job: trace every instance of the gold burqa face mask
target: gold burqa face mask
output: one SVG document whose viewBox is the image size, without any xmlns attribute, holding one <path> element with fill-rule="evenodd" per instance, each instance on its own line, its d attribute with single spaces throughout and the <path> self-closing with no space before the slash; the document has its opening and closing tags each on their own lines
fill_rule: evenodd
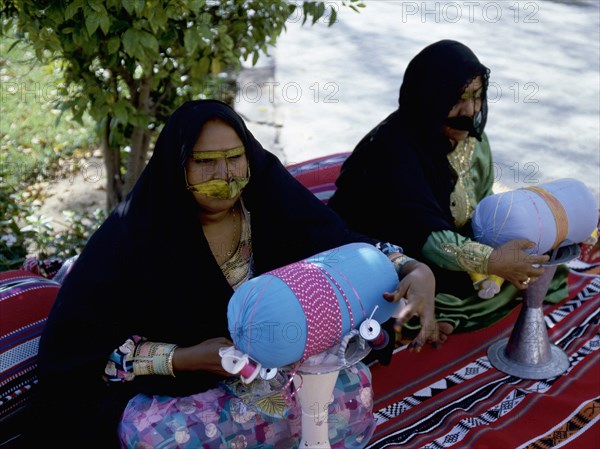
<svg viewBox="0 0 600 449">
<path fill-rule="evenodd" d="M 186 172 L 184 171 L 187 189 L 211 198 L 220 199 L 230 199 L 234 198 L 241 193 L 249 181 L 249 167 L 248 169 L 248 176 L 244 177 L 234 176 L 227 180 L 223 179 L 213 179 L 204 182 L 191 185 L 188 181 Z M 237 162 L 245 152 L 244 146 L 224 151 L 194 151 L 192 154 L 193 159 L 199 163 L 204 164 L 202 168 L 205 172 L 207 176 L 213 176 L 217 169 L 218 159 L 224 158 L 226 165 L 226 172 L 229 173 L 229 167 Z"/>
</svg>

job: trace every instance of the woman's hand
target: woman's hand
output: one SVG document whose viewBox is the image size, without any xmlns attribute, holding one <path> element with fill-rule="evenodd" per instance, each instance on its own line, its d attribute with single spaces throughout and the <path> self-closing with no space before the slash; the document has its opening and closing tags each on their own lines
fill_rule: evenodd
<svg viewBox="0 0 600 449">
<path fill-rule="evenodd" d="M 421 327 L 419 334 L 410 344 L 408 349 L 419 352 L 425 343 L 432 343 L 435 347 L 439 347 L 441 343 L 438 327 L 435 317 L 435 278 L 430 268 L 423 263 L 416 261 L 410 261 L 403 265 L 399 274 L 401 280 L 393 293 L 385 292 L 383 297 L 390 302 L 404 301 L 405 306 L 396 318 L 398 322 L 404 323 L 414 316 L 419 316 Z"/>
<path fill-rule="evenodd" d="M 550 260 L 548 255 L 531 255 L 523 250 L 536 247 L 535 243 L 525 239 L 516 239 L 508 242 L 494 249 L 489 258 L 488 263 L 488 273 L 499 276 L 510 282 L 517 288 L 521 290 L 526 289 L 530 283 L 534 281 L 543 274 L 544 268 L 538 266 Z"/>
<path fill-rule="evenodd" d="M 178 347 L 173 354 L 173 367 L 175 372 L 180 371 L 206 371 L 229 377 L 233 375 L 223 369 L 221 362 L 221 358 L 219 354 L 219 348 L 233 346 L 233 342 L 226 338 L 218 337 L 206 340 L 194 346 L 188 347 Z"/>
</svg>

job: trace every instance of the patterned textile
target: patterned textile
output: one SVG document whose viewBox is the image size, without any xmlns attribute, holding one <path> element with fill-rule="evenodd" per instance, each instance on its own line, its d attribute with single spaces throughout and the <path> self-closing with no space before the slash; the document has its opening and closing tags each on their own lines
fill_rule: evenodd
<svg viewBox="0 0 600 449">
<path fill-rule="evenodd" d="M 281 279 L 289 288 L 299 303 L 305 316 L 306 322 L 306 341 L 304 351 L 302 355 L 302 360 L 325 351 L 339 341 L 342 335 L 342 315 L 339 302 L 335 291 L 328 278 L 318 265 L 301 261 L 294 264 L 279 268 L 268 273 Z M 351 325 L 355 325 L 352 313 L 352 309 L 348 307 Z"/>
<path fill-rule="evenodd" d="M 509 337 L 520 308 L 489 328 L 463 334 L 452 335 L 440 350 L 427 347 L 418 354 L 409 353 L 404 345 L 396 351 L 389 367 L 372 366 L 377 428 L 367 448 L 534 448 L 559 447 L 588 448 L 599 447 L 600 435 L 599 415 L 600 379 L 600 276 L 580 274 L 572 270 L 569 274 L 569 297 L 558 304 L 548 304 L 543 307 L 550 342 L 564 349 L 571 365 L 563 375 L 543 380 L 525 380 L 499 371 L 491 365 L 487 355 L 488 348 L 496 341 Z M 389 376 L 389 371 L 402 373 L 398 376 Z"/>
<path fill-rule="evenodd" d="M 29 257 L 25 259 L 20 269 L 55 281 L 62 284 L 67 275 L 71 270 L 79 255 L 75 255 L 66 259 L 52 258 L 41 260 L 35 257 Z"/>
<path fill-rule="evenodd" d="M 336 188 L 335 183 L 343 163 L 350 154 L 350 152 L 343 152 L 313 159 L 300 163 L 288 165 L 287 169 L 294 177 L 306 187 L 326 205 L 329 199 L 333 194 Z"/>
<path fill-rule="evenodd" d="M 223 383 L 220 387 L 191 396 L 178 398 L 159 396 L 136 395 L 129 403 L 122 418 L 119 433 L 123 448 L 136 449 L 200 449 L 241 449 L 250 448 L 273 449 L 290 449 L 299 447 L 301 427 L 301 411 L 295 400 L 287 408 L 278 392 L 279 385 L 268 388 L 256 381 L 245 387 L 236 379 Z M 372 409 L 371 375 L 368 368 L 362 362 L 340 372 L 329 408 L 329 436 L 333 449 L 343 449 L 362 448 L 372 435 L 375 425 Z M 257 387 L 267 391 L 244 391 L 253 388 L 255 382 Z"/>
<path fill-rule="evenodd" d="M 15 416 L 24 409 L 32 393 L 32 389 L 37 383 L 36 363 L 39 339 L 48 314 L 60 286 L 57 282 L 24 270 L 0 271 L 0 444 L 4 441 L 6 436 L 15 431 L 12 424 L 7 424 L 12 416 Z"/>
<path fill-rule="evenodd" d="M 56 258 L 52 258 L 41 260 L 35 257 L 27 257 L 23 263 L 21 269 L 47 278 L 49 279 L 53 279 L 63 265 L 65 261 L 62 259 Z"/>
<path fill-rule="evenodd" d="M 573 271 L 584 274 L 592 275 L 593 274 L 600 275 L 600 243 L 596 243 L 595 245 L 591 245 L 581 244 L 581 255 L 576 259 L 568 263 L 569 268 Z"/>
</svg>

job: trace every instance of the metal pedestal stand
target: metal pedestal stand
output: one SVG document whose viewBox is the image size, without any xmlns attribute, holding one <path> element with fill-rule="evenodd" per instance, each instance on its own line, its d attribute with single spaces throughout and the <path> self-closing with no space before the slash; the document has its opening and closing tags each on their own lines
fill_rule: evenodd
<svg viewBox="0 0 600 449">
<path fill-rule="evenodd" d="M 545 272 L 523 292 L 523 302 L 521 310 L 513 329 L 510 338 L 501 340 L 491 345 L 488 351 L 488 357 L 492 366 L 505 373 L 525 379 L 548 379 L 564 373 L 569 368 L 569 361 L 565 352 L 560 348 L 550 343 L 543 315 L 542 304 L 551 281 L 558 265 L 579 256 L 580 249 L 578 245 L 573 244 L 555 250 L 550 261 L 544 264 Z"/>
</svg>

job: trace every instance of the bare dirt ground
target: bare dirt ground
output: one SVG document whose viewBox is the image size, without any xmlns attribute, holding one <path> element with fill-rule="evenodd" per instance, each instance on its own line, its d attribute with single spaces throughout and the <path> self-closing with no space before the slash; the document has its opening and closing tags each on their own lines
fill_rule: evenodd
<svg viewBox="0 0 600 449">
<path fill-rule="evenodd" d="M 56 230 L 65 226 L 63 211 L 84 212 L 82 211 L 93 212 L 96 208 L 104 209 L 106 202 L 106 175 L 103 162 L 100 157 L 93 157 L 79 163 L 79 171 L 65 176 L 59 179 L 54 179 L 48 182 L 47 195 L 37 214 L 52 218 L 52 224 Z"/>
</svg>

